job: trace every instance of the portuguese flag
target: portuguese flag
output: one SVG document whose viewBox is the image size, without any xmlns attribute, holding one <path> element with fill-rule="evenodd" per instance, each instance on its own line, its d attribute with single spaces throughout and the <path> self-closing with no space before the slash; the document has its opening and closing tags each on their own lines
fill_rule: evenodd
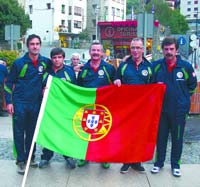
<svg viewBox="0 0 200 187">
<path fill-rule="evenodd" d="M 165 88 L 165 84 L 133 85 L 122 85 L 120 88 L 114 85 L 98 88 L 84 88 L 66 82 L 58 78 L 49 77 L 40 112 L 35 133 L 37 134 L 36 142 L 44 147 L 61 154 L 75 158 L 80 159 L 97 162 L 118 162 L 122 163 L 141 162 L 151 160 L 153 156 L 156 142 L 159 120 Z"/>
</svg>

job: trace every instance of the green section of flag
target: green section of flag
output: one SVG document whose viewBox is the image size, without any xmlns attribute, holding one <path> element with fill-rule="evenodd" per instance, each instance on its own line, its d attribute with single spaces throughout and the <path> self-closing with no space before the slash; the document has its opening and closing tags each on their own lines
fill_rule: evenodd
<svg viewBox="0 0 200 187">
<path fill-rule="evenodd" d="M 41 109 L 40 114 L 41 118 L 40 127 L 36 142 L 41 145 L 47 148 L 63 155 L 72 156 L 76 158 L 84 159 L 87 151 L 88 142 L 80 138 L 75 132 L 73 126 L 74 115 L 77 114 L 77 111 L 86 104 L 91 104 L 95 103 L 96 95 L 96 89 L 92 88 L 88 89 L 76 86 L 57 78 L 53 78 L 49 89 L 48 97 L 44 109 L 45 110 Z M 80 117 L 80 121 L 75 122 L 81 124 L 82 114 L 83 113 L 79 113 Z"/>
</svg>

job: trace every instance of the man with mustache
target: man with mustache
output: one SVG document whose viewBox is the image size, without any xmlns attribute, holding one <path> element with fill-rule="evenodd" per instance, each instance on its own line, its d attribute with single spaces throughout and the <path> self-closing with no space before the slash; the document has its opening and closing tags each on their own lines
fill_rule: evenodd
<svg viewBox="0 0 200 187">
<path fill-rule="evenodd" d="M 172 175 L 176 177 L 181 177 L 180 165 L 180 161 L 182 152 L 183 141 L 183 137 L 186 120 L 186 115 L 188 114 L 190 107 L 190 97 L 195 91 L 197 84 L 197 79 L 194 70 L 192 66 L 188 61 L 182 60 L 180 56 L 177 55 L 178 51 L 178 43 L 176 39 L 172 37 L 166 37 L 162 42 L 162 49 L 164 58 L 159 60 L 152 63 L 154 72 L 153 81 L 156 82 L 163 82 L 166 86 L 166 92 L 164 98 L 160 121 L 157 140 L 156 160 L 155 161 L 154 166 L 150 172 L 154 174 L 159 173 L 164 164 L 166 153 L 167 144 L 169 133 L 171 131 L 171 140 L 172 144 L 171 153 L 171 163 Z"/>
<path fill-rule="evenodd" d="M 95 88 L 104 86 L 112 84 L 115 74 L 115 69 L 112 65 L 107 63 L 103 60 L 102 59 L 103 49 L 102 45 L 98 42 L 93 42 L 91 45 L 89 52 L 91 57 L 91 59 L 85 64 L 84 65 L 78 75 L 77 82 L 79 86 L 81 86 L 89 88 Z M 79 160 L 78 162 L 78 166 L 80 167 L 85 165 L 88 162 L 84 160 Z M 102 167 L 105 169 L 109 168 L 110 167 L 109 163 L 102 163 Z"/>
</svg>

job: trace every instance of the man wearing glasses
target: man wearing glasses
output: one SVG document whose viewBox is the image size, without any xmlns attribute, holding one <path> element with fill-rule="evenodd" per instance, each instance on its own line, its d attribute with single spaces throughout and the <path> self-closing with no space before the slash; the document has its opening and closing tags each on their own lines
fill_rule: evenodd
<svg viewBox="0 0 200 187">
<path fill-rule="evenodd" d="M 151 83 L 152 77 L 152 71 L 151 64 L 148 60 L 143 57 L 144 50 L 144 46 L 143 41 L 141 38 L 135 38 L 131 41 L 130 48 L 131 55 L 127 58 L 121 63 L 120 64 L 117 70 L 116 80 L 114 81 L 114 85 L 121 86 L 121 84 L 147 84 Z M 128 172 L 129 167 L 137 171 L 143 172 L 146 169 L 141 165 L 140 161 L 136 163 L 124 163 L 120 171 L 123 174 Z"/>
</svg>

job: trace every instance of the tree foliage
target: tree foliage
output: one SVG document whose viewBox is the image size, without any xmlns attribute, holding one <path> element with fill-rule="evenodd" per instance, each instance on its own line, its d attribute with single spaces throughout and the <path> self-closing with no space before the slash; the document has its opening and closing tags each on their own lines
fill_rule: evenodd
<svg viewBox="0 0 200 187">
<path fill-rule="evenodd" d="M 89 40 L 90 38 L 90 37 L 89 33 L 87 29 L 84 29 L 83 31 L 79 33 L 79 39 L 84 40 Z"/>
<path fill-rule="evenodd" d="M 26 30 L 31 26 L 29 16 L 26 14 L 25 13 L 24 9 L 21 7 L 20 6 L 16 0 L 0 0 L 0 39 L 4 39 L 4 29 L 5 25 L 15 24 L 16 25 L 20 25 L 21 35 L 25 34 Z"/>
<path fill-rule="evenodd" d="M 184 16 L 180 14 L 180 10 L 178 9 L 172 10 L 165 1 L 157 0 L 152 0 L 147 4 L 145 6 L 145 10 L 149 13 L 153 12 L 152 11 L 152 6 L 154 5 L 155 10 L 154 17 L 155 20 L 159 20 L 160 24 L 166 27 L 169 27 L 172 34 L 186 34 L 186 33 L 189 29 L 187 22 Z M 142 7 L 141 3 L 145 1 L 141 0 L 127 0 L 127 14 L 130 14 L 131 12 L 131 6 L 134 6 L 134 10 L 135 14 L 141 12 L 142 8 Z"/>
</svg>

